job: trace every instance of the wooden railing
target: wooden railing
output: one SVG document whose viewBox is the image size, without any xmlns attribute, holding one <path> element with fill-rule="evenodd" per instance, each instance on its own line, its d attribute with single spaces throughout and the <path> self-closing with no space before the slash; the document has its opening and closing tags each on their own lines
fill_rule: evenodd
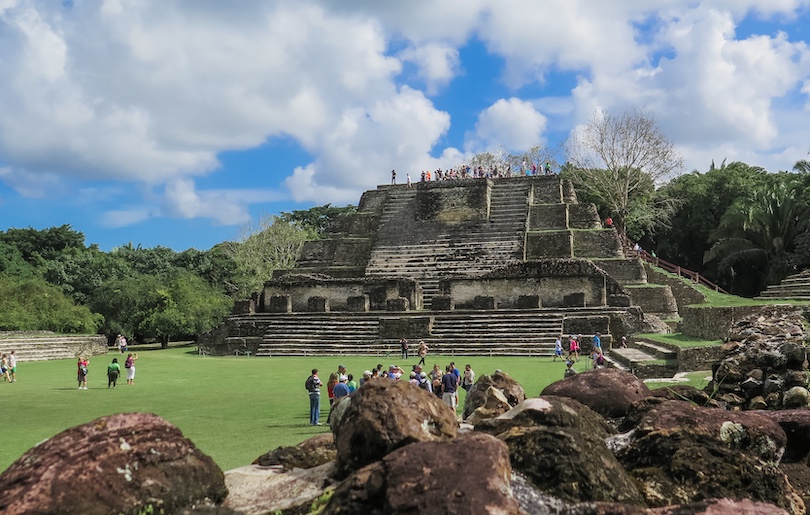
<svg viewBox="0 0 810 515">
<path fill-rule="evenodd" d="M 637 254 L 643 260 L 676 275 L 680 277 L 686 278 L 695 283 L 701 284 L 720 293 L 728 294 L 730 293 L 697 272 L 686 269 L 680 266 L 669 262 L 651 254 L 644 250 L 640 251 L 630 251 Z"/>
</svg>

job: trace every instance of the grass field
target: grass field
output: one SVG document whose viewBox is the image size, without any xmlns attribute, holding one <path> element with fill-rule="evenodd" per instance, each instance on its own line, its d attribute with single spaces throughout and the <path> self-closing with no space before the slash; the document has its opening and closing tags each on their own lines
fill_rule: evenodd
<svg viewBox="0 0 810 515">
<path fill-rule="evenodd" d="M 320 368 L 324 383 L 329 373 L 344 363 L 358 380 L 363 371 L 376 365 L 396 363 L 409 370 L 416 359 L 403 361 L 394 357 L 283 357 L 275 358 L 198 356 L 194 347 L 139 352 L 135 385 L 127 386 L 122 378 L 117 388 L 108 390 L 106 386 L 106 365 L 119 354 L 111 352 L 91 359 L 87 391 L 77 391 L 75 360 L 18 363 L 18 381 L 12 384 L 0 383 L 0 425 L 0 470 L 4 470 L 27 449 L 63 430 L 108 414 L 137 411 L 156 413 L 170 421 L 225 470 L 249 464 L 260 455 L 280 445 L 292 445 L 318 433 L 329 431 L 327 426 L 313 427 L 308 424 L 308 395 L 303 386 L 311 368 Z M 529 396 L 537 396 L 545 386 L 563 377 L 564 364 L 547 358 L 508 358 L 428 356 L 428 365 L 439 364 L 443 367 L 453 359 L 460 367 L 469 362 L 478 376 L 501 368 L 522 384 Z M 574 366 L 579 372 L 588 369 L 588 359 L 582 359 Z M 325 423 L 328 404 L 324 391 L 322 418 Z"/>
</svg>

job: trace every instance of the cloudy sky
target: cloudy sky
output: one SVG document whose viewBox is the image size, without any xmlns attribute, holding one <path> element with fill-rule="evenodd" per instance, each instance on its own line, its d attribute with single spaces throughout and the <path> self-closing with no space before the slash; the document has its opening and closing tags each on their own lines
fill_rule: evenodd
<svg viewBox="0 0 810 515">
<path fill-rule="evenodd" d="M 72 0 L 0 0 L 0 228 L 70 225 L 106 251 L 123 244 L 204 249 L 239 236 L 239 228 L 264 215 L 325 204 L 355 204 L 362 192 L 387 182 L 392 167 L 401 173 L 456 166 L 472 154 L 500 147 L 517 153 L 539 144 L 555 150 L 577 125 L 586 123 L 596 110 L 647 109 L 684 156 L 687 170 L 706 171 L 712 161 L 742 161 L 774 171 L 789 169 L 810 150 L 810 0 L 415 0 L 386 2 L 377 0 Z"/>
</svg>

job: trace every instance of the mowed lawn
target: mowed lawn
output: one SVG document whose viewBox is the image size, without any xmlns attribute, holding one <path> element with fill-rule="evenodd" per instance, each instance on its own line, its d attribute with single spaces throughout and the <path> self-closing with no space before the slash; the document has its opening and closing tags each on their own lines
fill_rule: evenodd
<svg viewBox="0 0 810 515">
<path fill-rule="evenodd" d="M 418 359 L 400 360 L 399 356 L 377 357 L 279 357 L 275 358 L 198 356 L 194 347 L 139 352 L 135 385 L 129 386 L 122 377 L 116 389 L 107 389 L 106 366 L 116 356 L 123 365 L 122 355 L 112 352 L 91 359 L 87 391 L 77 389 L 75 360 L 40 362 L 18 362 L 17 383 L 0 383 L 0 470 L 4 470 L 24 452 L 38 443 L 66 429 L 108 414 L 138 411 L 155 413 L 173 423 L 204 452 L 210 455 L 225 470 L 249 464 L 260 455 L 281 445 L 292 445 L 318 433 L 329 431 L 328 426 L 314 427 L 309 425 L 309 399 L 303 385 L 312 367 L 318 368 L 325 384 L 329 373 L 343 363 L 358 381 L 363 371 L 379 364 L 398 364 L 408 371 Z M 562 378 L 565 365 L 549 357 L 529 358 L 428 356 L 428 368 L 437 363 L 443 367 L 453 360 L 461 368 L 469 362 L 478 376 L 501 368 L 522 384 L 529 396 L 537 396 L 545 386 Z M 328 403 L 324 389 L 322 404 L 322 422 L 326 421 Z M 574 368 L 585 371 L 590 364 L 582 358 Z M 462 389 L 460 402 L 463 406 L 464 394 Z"/>
</svg>

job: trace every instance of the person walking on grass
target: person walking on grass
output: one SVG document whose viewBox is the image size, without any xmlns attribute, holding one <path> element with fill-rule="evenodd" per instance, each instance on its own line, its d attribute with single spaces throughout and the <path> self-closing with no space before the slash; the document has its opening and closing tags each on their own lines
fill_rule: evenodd
<svg viewBox="0 0 810 515">
<path fill-rule="evenodd" d="M 403 360 L 407 360 L 409 356 L 409 343 L 407 339 L 401 337 L 400 341 L 401 357 Z"/>
<path fill-rule="evenodd" d="M 125 362 L 125 368 L 127 372 L 127 380 L 126 384 L 130 385 L 134 385 L 134 381 L 136 369 L 135 368 L 135 362 L 138 358 L 137 353 L 129 353 Z"/>
<path fill-rule="evenodd" d="M 108 366 L 107 372 L 108 378 L 108 388 L 115 388 L 117 384 L 117 381 L 120 375 L 121 369 L 117 358 L 113 358 L 112 362 Z"/>
<path fill-rule="evenodd" d="M 10 378 L 10 382 L 12 383 L 16 382 L 16 376 L 17 362 L 16 357 L 15 350 L 12 350 L 9 354 L 8 359 Z"/>
<path fill-rule="evenodd" d="M 8 354 L 2 353 L 2 360 L 0 364 L 0 372 L 2 375 L 4 380 L 11 383 L 10 372 L 10 367 L 8 358 Z"/>
<path fill-rule="evenodd" d="M 423 365 L 425 365 L 425 358 L 427 354 L 429 349 L 426 343 L 422 340 L 420 340 L 418 347 L 418 353 L 420 357 L 420 362 L 419 360 L 418 364 Z"/>
<path fill-rule="evenodd" d="M 77 369 L 78 390 L 87 390 L 87 376 L 89 372 L 89 360 L 81 356 L 78 359 L 77 365 L 78 371 Z"/>
</svg>

